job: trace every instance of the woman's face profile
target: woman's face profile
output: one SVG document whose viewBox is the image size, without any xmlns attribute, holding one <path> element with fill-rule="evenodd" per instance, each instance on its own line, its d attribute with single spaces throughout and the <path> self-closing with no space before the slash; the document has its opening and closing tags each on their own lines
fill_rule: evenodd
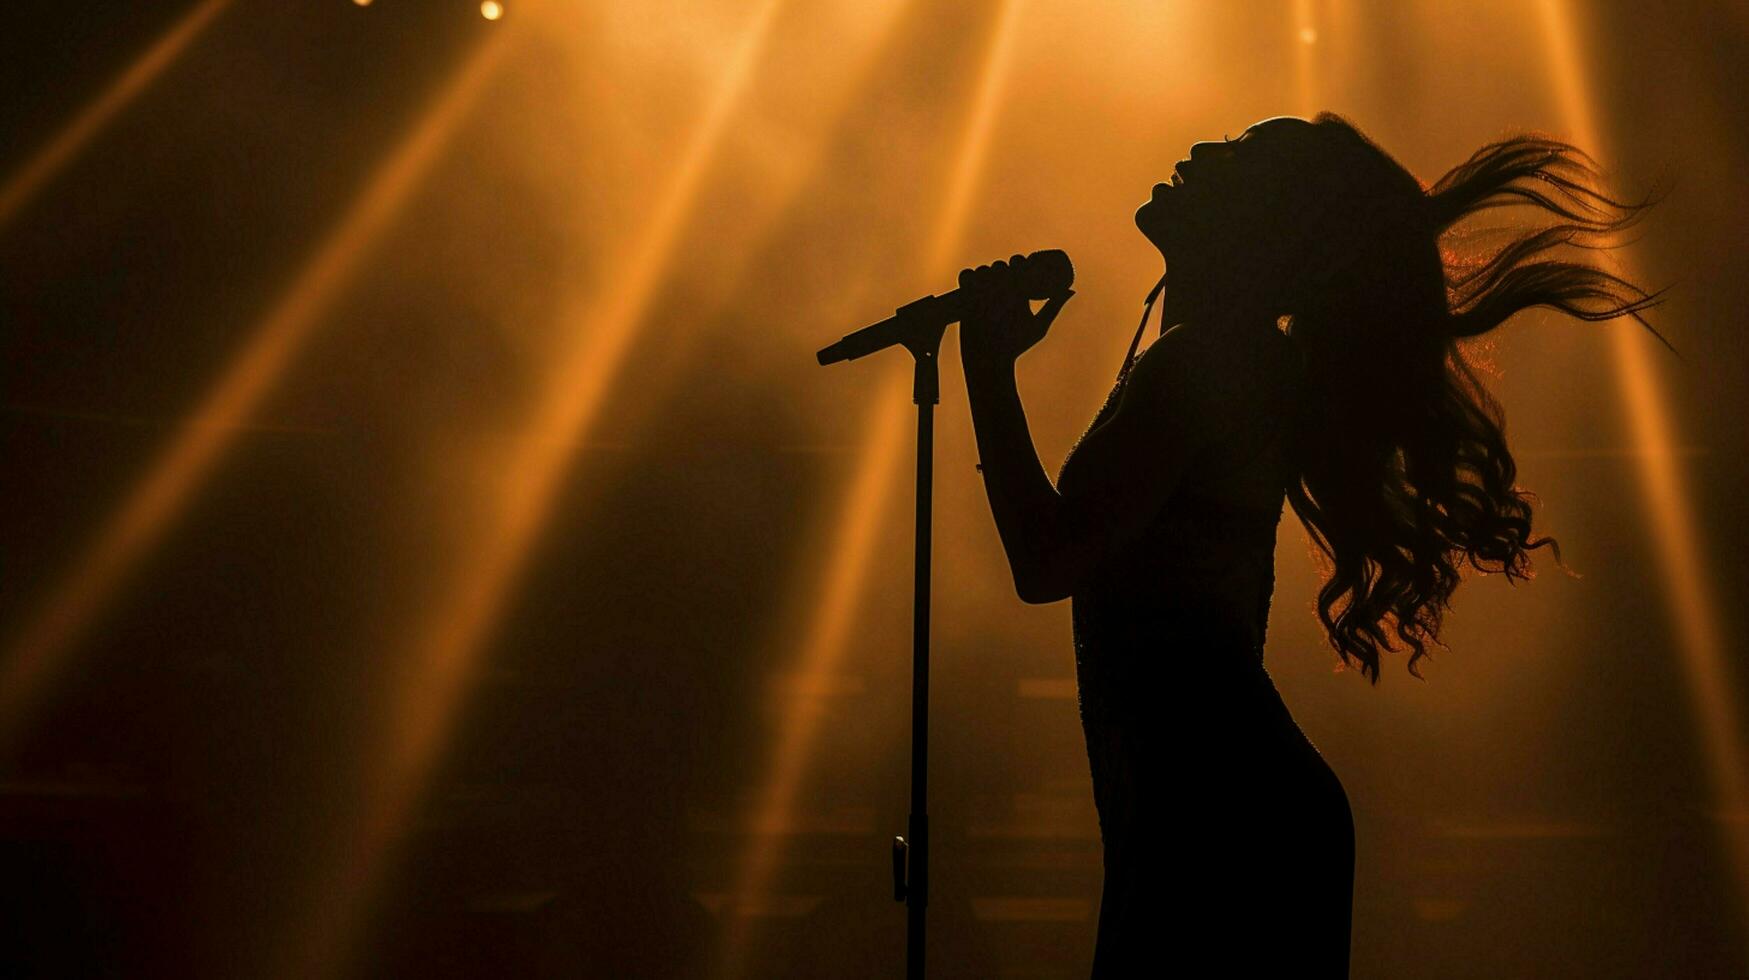
<svg viewBox="0 0 1749 980">
<path fill-rule="evenodd" d="M 1315 124 L 1295 117 L 1274 117 L 1249 126 L 1238 138 L 1194 143 L 1187 158 L 1178 162 L 1168 180 L 1154 186 L 1151 197 L 1135 213 L 1136 227 L 1171 261 L 1190 255 L 1229 255 L 1247 243 L 1259 244 L 1272 226 L 1278 226 L 1284 211 L 1299 210 L 1302 198 L 1316 182 Z"/>
</svg>

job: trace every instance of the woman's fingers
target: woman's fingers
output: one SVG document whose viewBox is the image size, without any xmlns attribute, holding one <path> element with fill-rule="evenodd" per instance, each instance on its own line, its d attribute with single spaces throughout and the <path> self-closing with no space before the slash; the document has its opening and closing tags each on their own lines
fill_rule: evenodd
<svg viewBox="0 0 1749 980">
<path fill-rule="evenodd" d="M 1041 328 L 1048 328 L 1060 312 L 1062 308 L 1075 293 L 1070 289 L 1047 299 L 1036 315 L 1037 320 Z"/>
<path fill-rule="evenodd" d="M 996 277 L 998 268 L 1006 269 L 1005 263 L 998 262 L 992 265 L 982 265 L 972 268 L 962 269 L 958 278 L 959 285 L 963 288 L 980 288 L 987 289 Z"/>
<path fill-rule="evenodd" d="M 977 309 L 988 312 L 1023 305 L 1025 301 L 1021 295 L 1019 271 L 1026 257 L 1017 253 L 1008 260 L 998 260 L 992 263 L 960 270 L 958 284 L 966 299 Z"/>
</svg>

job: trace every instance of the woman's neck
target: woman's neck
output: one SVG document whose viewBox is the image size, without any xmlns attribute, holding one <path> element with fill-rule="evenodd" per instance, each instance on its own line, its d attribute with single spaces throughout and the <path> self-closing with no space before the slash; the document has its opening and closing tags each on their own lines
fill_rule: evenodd
<svg viewBox="0 0 1749 980">
<path fill-rule="evenodd" d="M 1175 280 L 1169 275 L 1162 297 L 1162 322 L 1166 328 L 1180 323 L 1219 323 L 1237 327 L 1252 327 L 1276 329 L 1277 317 L 1266 303 L 1259 301 L 1255 290 L 1248 291 L 1236 284 L 1224 289 L 1211 289 L 1207 278 L 1189 281 Z"/>
</svg>

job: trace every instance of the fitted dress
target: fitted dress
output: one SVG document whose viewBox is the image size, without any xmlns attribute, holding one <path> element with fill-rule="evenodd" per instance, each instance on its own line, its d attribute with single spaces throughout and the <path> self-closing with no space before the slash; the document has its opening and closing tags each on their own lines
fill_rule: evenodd
<svg viewBox="0 0 1749 980">
<path fill-rule="evenodd" d="M 1158 511 L 1142 531 L 1076 589 L 1071 604 L 1078 696 L 1104 850 L 1104 879 L 1093 971 L 1096 980 L 1120 977 L 1225 976 L 1343 977 L 1347 975 L 1353 874 L 1353 825 L 1347 797 L 1338 779 L 1293 719 L 1264 668 L 1263 649 L 1274 579 L 1274 543 L 1291 469 L 1288 451 L 1298 380 L 1276 383 L 1234 383 L 1222 409 L 1221 437 L 1199 453 L 1178 486 L 1162 493 Z M 1080 483 L 1073 449 L 1057 477 L 1061 494 L 1097 494 L 1098 488 Z M 1129 375 L 1125 370 L 1087 432 L 1097 430 L 1120 402 Z"/>
</svg>

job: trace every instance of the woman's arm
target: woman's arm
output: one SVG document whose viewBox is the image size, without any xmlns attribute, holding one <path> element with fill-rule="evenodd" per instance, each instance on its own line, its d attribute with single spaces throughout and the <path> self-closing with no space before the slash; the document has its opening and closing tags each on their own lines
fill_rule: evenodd
<svg viewBox="0 0 1749 980">
<path fill-rule="evenodd" d="M 967 389 L 981 469 L 991 509 L 1021 600 L 1030 603 L 1051 602 L 1063 597 L 1050 587 L 1051 574 L 1060 561 L 1054 555 L 1062 533 L 1057 526 L 1062 500 L 1038 458 L 1018 392 L 1013 363 L 1001 364 L 965 365 Z"/>
<path fill-rule="evenodd" d="M 1029 603 L 1052 602 L 1070 596 L 1088 575 L 1145 527 L 1170 495 L 1201 438 L 1187 420 L 1196 414 L 1175 395 L 1188 390 L 1195 343 L 1180 327 L 1152 345 L 1135 366 L 1118 405 L 1107 421 L 1083 439 L 1076 452 L 1077 477 L 1072 495 L 1061 494 L 1045 472 L 1036 453 L 1016 384 L 1014 370 L 1015 357 L 1042 337 L 1055 310 L 1032 314 L 1024 302 L 998 299 L 979 308 L 962 323 L 961 350 L 973 423 L 988 498 L 1020 598 Z M 962 277 L 962 288 L 980 286 L 975 273 Z"/>
</svg>

